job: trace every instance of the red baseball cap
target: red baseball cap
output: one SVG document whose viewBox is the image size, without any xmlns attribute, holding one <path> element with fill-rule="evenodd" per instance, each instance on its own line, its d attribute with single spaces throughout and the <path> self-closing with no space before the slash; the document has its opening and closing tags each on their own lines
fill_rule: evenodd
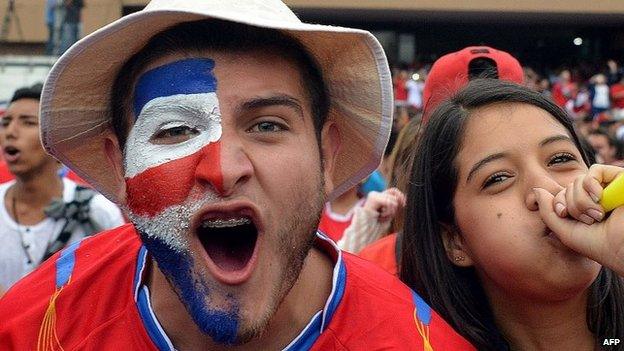
<svg viewBox="0 0 624 351">
<path fill-rule="evenodd" d="M 427 121 L 430 115 L 440 102 L 453 95 L 466 85 L 470 79 L 482 77 L 496 78 L 522 84 L 524 80 L 524 72 L 518 60 L 506 52 L 485 46 L 471 46 L 458 51 L 444 55 L 435 61 L 426 79 L 423 93 L 424 109 L 423 121 Z"/>
</svg>

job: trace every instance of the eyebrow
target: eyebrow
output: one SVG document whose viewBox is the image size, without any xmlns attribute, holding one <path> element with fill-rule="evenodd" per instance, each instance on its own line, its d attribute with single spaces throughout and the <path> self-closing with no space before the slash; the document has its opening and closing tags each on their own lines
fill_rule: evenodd
<svg viewBox="0 0 624 351">
<path fill-rule="evenodd" d="M 467 182 L 469 182 L 476 172 L 481 168 L 487 164 L 493 161 L 503 158 L 507 156 L 507 154 L 503 152 L 489 155 L 478 162 L 472 167 L 467 177 Z M 539 143 L 539 147 L 543 147 L 549 144 L 561 141 L 566 141 L 575 144 L 570 137 L 566 135 L 554 135 L 544 139 Z"/>
<path fill-rule="evenodd" d="M 539 143 L 539 146 L 542 147 L 551 143 L 557 142 L 560 141 L 566 141 L 571 143 L 574 144 L 574 143 L 570 137 L 566 135 L 556 135 L 554 136 L 548 137 L 543 140 Z"/>
<path fill-rule="evenodd" d="M 243 103 L 237 108 L 238 112 L 266 107 L 275 106 L 283 106 L 288 107 L 294 110 L 298 113 L 301 118 L 304 116 L 303 109 L 299 100 L 291 96 L 283 94 L 266 97 L 262 97 L 254 98 Z"/>
<path fill-rule="evenodd" d="M 507 154 L 503 152 L 499 153 L 497 153 L 489 155 L 476 163 L 471 169 L 467 177 L 467 182 L 469 182 L 477 171 L 484 166 L 489 163 L 507 156 Z"/>
</svg>

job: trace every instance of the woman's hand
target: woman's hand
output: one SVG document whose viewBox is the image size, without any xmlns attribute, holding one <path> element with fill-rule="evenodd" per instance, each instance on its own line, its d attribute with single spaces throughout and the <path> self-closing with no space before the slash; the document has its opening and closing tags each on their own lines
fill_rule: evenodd
<svg viewBox="0 0 624 351">
<path fill-rule="evenodd" d="M 565 245 L 575 251 L 600 263 L 614 270 L 620 275 L 624 275 L 624 207 L 615 208 L 608 216 L 599 203 L 604 187 L 624 172 L 624 168 L 605 165 L 593 165 L 587 174 L 579 177 L 555 196 L 543 189 L 539 188 L 534 189 L 538 199 L 540 215 L 546 224 L 561 241 Z"/>
</svg>

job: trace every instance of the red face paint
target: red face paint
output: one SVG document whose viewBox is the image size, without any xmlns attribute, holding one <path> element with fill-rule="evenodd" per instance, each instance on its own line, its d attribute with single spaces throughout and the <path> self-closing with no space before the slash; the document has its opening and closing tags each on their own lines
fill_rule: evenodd
<svg viewBox="0 0 624 351">
<path fill-rule="evenodd" d="M 223 194 L 223 179 L 220 162 L 220 142 L 212 142 L 205 146 L 196 153 L 150 168 L 126 180 L 128 207 L 135 215 L 153 216 L 174 205 L 183 203 L 189 196 L 194 186 L 204 187 L 206 183 L 211 187 L 210 191 L 216 191 L 219 195 Z"/>
</svg>

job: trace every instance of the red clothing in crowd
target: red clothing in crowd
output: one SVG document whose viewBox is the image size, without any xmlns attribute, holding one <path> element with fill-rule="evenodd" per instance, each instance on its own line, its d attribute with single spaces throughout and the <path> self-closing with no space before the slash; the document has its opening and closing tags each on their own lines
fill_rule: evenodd
<svg viewBox="0 0 624 351">
<path fill-rule="evenodd" d="M 565 108 L 568 101 L 574 99 L 576 96 L 576 85 L 570 81 L 566 83 L 554 83 L 552 90 L 552 98 L 555 103 L 560 107 Z"/>
<path fill-rule="evenodd" d="M 610 93 L 612 101 L 613 108 L 624 109 L 624 84 L 620 83 L 617 83 L 612 85 L 610 89 Z"/>
<path fill-rule="evenodd" d="M 173 346 L 155 316 L 149 301 L 149 292 L 142 275 L 149 256 L 132 225 L 126 225 L 75 243 L 54 256 L 32 273 L 12 287 L 0 301 L 0 340 L 3 350 L 32 350 L 37 348 L 38 336 L 42 336 L 41 341 L 54 349 L 78 350 L 173 350 Z M 333 288 L 324 309 L 317 313 L 286 350 L 475 350 L 472 346 L 456 332 L 415 293 L 397 279 L 361 258 L 338 250 L 333 243 L 318 235 L 315 246 L 326 253 L 334 262 Z"/>
<path fill-rule="evenodd" d="M 397 239 L 397 235 L 395 232 L 394 234 L 390 234 L 370 244 L 361 250 L 358 254 L 358 256 L 376 264 L 393 275 L 398 276 L 397 251 L 396 247 Z"/>
</svg>

